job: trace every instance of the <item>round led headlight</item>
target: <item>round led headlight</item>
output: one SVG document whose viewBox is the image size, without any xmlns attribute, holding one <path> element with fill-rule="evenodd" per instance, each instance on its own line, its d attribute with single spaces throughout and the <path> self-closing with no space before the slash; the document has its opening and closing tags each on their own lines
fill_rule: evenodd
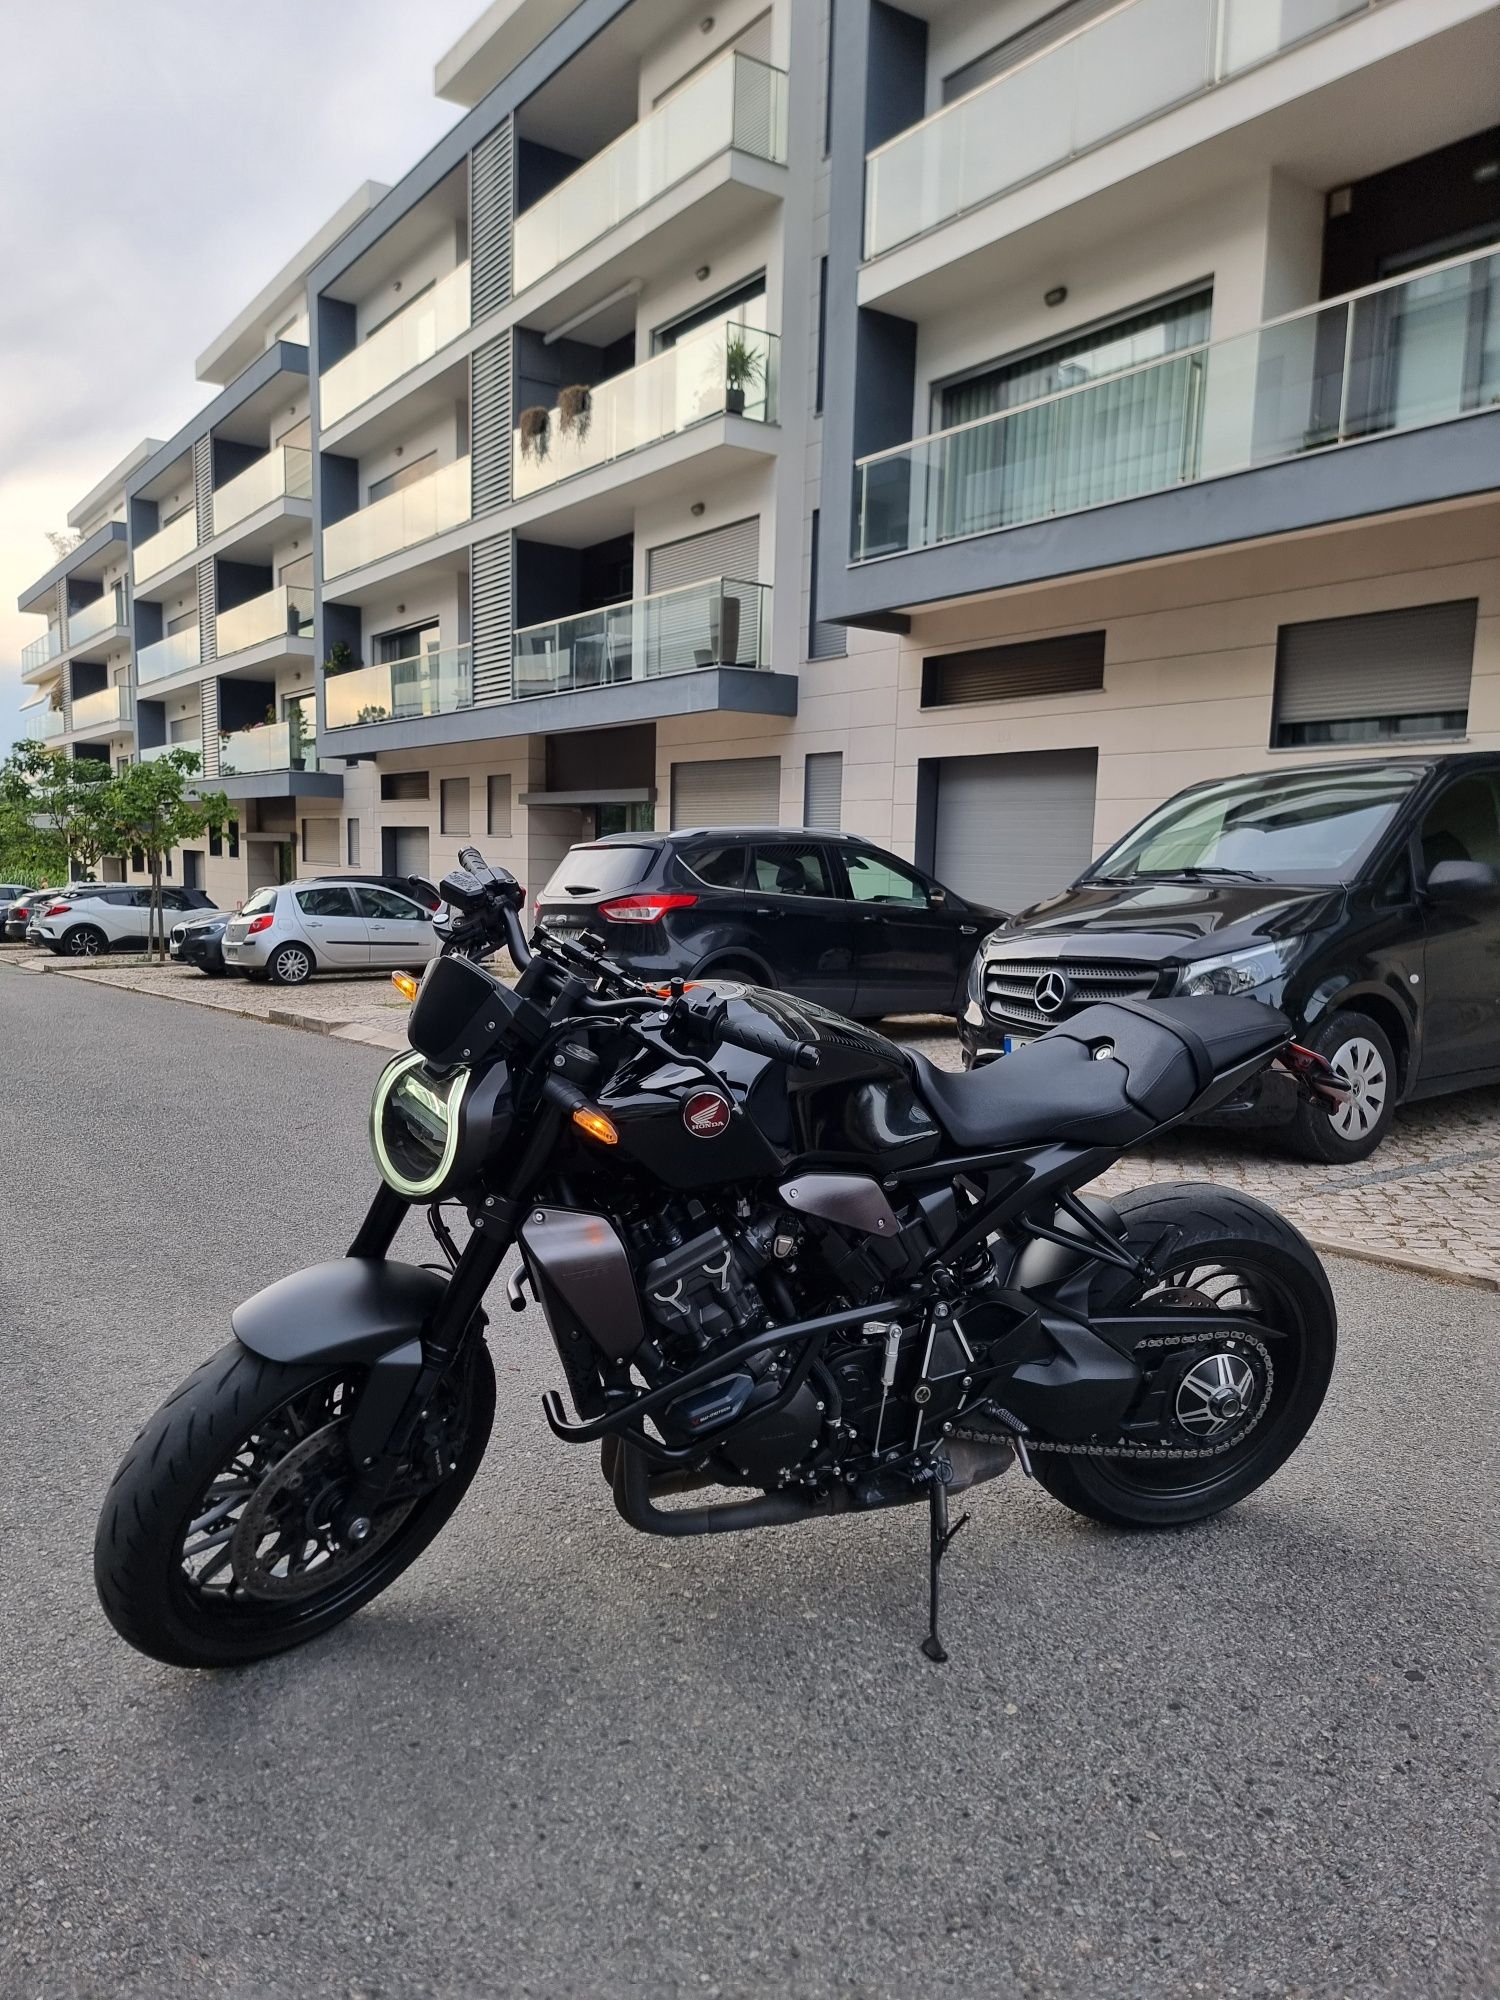
<svg viewBox="0 0 1500 2000">
<path fill-rule="evenodd" d="M 400 1054 L 381 1074 L 372 1102 L 370 1122 L 371 1144 L 383 1180 L 410 1201 L 437 1201 L 472 1180 L 511 1127 L 509 1081 L 503 1063 L 479 1071 L 463 1068 L 435 1071 L 417 1051 Z"/>
</svg>

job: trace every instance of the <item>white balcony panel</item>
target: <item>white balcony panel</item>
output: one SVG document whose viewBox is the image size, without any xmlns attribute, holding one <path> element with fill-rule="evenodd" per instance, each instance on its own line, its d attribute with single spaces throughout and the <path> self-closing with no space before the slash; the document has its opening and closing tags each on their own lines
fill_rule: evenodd
<svg viewBox="0 0 1500 2000">
<path fill-rule="evenodd" d="M 324 431 L 445 348 L 470 326 L 470 265 L 465 261 L 337 362 L 322 372 L 318 381 L 319 422 Z"/>
</svg>

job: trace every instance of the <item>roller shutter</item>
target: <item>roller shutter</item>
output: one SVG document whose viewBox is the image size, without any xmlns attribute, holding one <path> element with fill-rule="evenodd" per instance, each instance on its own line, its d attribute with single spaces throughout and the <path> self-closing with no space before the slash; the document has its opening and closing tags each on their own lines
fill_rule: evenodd
<svg viewBox="0 0 1500 2000">
<path fill-rule="evenodd" d="M 1092 858 L 1097 751 L 1072 751 L 1007 754 L 940 760 L 936 776 L 933 871 L 941 882 L 978 901 L 1016 912 L 1068 885 Z"/>
<path fill-rule="evenodd" d="M 804 822 L 805 826 L 837 831 L 841 824 L 842 752 L 813 753 L 805 759 L 804 782 Z"/>
<path fill-rule="evenodd" d="M 1444 718 L 1437 726 L 1462 729 L 1466 724 L 1475 643 L 1477 601 L 1464 600 L 1281 627 L 1278 638 L 1273 742 L 1329 739 L 1308 734 L 1307 724 L 1386 721 L 1388 729 L 1369 728 L 1359 735 L 1396 735 L 1401 718 Z"/>
<path fill-rule="evenodd" d="M 728 759 L 676 763 L 672 767 L 672 827 L 736 825 L 775 825 L 780 823 L 780 759 L 774 758 Z"/>
<path fill-rule="evenodd" d="M 697 582 L 721 577 L 748 582 L 758 581 L 760 536 L 759 517 L 750 518 L 649 550 L 647 557 L 647 591 L 651 593 L 682 587 Z"/>
</svg>

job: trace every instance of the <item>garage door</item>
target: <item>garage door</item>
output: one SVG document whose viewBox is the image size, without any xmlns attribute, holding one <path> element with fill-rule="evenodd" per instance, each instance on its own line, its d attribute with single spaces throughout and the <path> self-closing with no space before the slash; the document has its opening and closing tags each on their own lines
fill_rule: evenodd
<svg viewBox="0 0 1500 2000">
<path fill-rule="evenodd" d="M 937 772 L 933 870 L 938 879 L 973 899 L 1011 911 L 1020 910 L 1069 884 L 1092 857 L 1097 752 L 1090 750 L 999 755 L 940 760 Z"/>
<path fill-rule="evenodd" d="M 770 758 L 717 760 L 677 763 L 672 766 L 672 827 L 780 824 L 780 759 Z"/>
</svg>

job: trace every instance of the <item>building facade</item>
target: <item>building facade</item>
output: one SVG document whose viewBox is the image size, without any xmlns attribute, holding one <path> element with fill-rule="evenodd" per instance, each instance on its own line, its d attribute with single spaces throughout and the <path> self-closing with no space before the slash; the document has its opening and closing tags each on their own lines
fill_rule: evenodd
<svg viewBox="0 0 1500 2000">
<path fill-rule="evenodd" d="M 86 540 L 21 600 L 49 619 L 25 666 L 49 738 L 74 755 L 146 755 L 187 742 L 241 809 L 233 843 L 180 864 L 221 902 L 294 872 L 359 867 L 438 875 L 471 840 L 537 890 L 569 843 L 614 829 L 751 820 L 842 826 L 880 840 L 982 900 L 1015 908 L 1059 886 L 1151 805 L 1200 777 L 1412 742 L 1500 743 L 1500 6 L 1486 0 L 757 0 L 497 0 L 438 66 L 438 91 L 463 108 L 451 131 L 394 189 L 363 189 L 199 361 L 221 393 L 168 443 L 144 443 L 75 513 Z"/>
</svg>

